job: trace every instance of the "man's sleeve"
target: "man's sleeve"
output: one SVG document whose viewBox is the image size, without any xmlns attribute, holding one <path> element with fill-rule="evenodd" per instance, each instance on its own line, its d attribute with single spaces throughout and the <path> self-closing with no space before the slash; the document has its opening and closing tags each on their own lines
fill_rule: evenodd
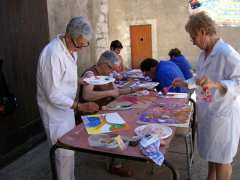
<svg viewBox="0 0 240 180">
<path fill-rule="evenodd" d="M 68 109 L 72 106 L 74 101 L 69 97 L 64 94 L 62 90 L 64 87 L 61 86 L 61 81 L 64 74 L 66 70 L 66 68 L 62 62 L 61 61 L 59 57 L 55 55 L 50 55 L 52 56 L 47 56 L 46 65 L 43 70 L 42 73 L 43 84 L 46 95 L 51 104 L 61 109 Z"/>
</svg>

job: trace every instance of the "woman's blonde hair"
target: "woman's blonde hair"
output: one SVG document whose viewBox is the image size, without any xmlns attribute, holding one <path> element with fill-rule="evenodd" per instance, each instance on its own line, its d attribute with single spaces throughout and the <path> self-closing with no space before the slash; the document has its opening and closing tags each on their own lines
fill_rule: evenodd
<svg viewBox="0 0 240 180">
<path fill-rule="evenodd" d="M 185 30 L 191 35 L 196 35 L 200 30 L 204 30 L 208 35 L 212 35 L 216 34 L 216 30 L 215 23 L 206 13 L 202 11 L 202 12 L 197 13 L 190 16 L 188 21 L 185 26 Z"/>
</svg>

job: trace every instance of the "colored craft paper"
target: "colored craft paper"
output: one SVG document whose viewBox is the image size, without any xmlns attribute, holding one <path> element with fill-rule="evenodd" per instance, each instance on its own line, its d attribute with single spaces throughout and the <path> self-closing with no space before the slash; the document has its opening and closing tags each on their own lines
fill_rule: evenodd
<svg viewBox="0 0 240 180">
<path fill-rule="evenodd" d="M 167 125 L 169 126 L 184 127 L 188 126 L 188 125 L 190 118 L 191 113 L 191 109 L 188 105 L 180 104 L 156 104 L 149 107 L 140 115 L 138 121 L 136 121 L 140 124 L 148 124 L 155 123 Z"/>
<path fill-rule="evenodd" d="M 118 113 L 114 112 L 115 113 L 98 114 L 92 115 L 81 116 L 82 119 L 88 134 L 98 134 L 114 132 L 128 129 L 128 125 L 127 124 Z"/>
</svg>

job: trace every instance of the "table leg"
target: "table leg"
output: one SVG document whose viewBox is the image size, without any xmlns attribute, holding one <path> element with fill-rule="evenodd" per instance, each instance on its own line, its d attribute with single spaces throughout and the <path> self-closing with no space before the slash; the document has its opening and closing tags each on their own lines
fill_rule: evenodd
<svg viewBox="0 0 240 180">
<path fill-rule="evenodd" d="M 173 166 L 170 162 L 165 159 L 163 163 L 164 163 L 164 165 L 170 169 L 173 175 L 173 180 L 180 180 L 180 176 L 178 172 Z"/>
<path fill-rule="evenodd" d="M 188 178 L 190 180 L 191 180 L 191 170 L 192 164 L 193 152 L 192 139 L 191 130 L 185 137 L 186 152 L 187 162 Z"/>
<path fill-rule="evenodd" d="M 58 180 L 56 165 L 56 160 L 55 151 L 59 148 L 61 148 L 75 151 L 75 148 L 68 147 L 57 143 L 58 144 L 53 145 L 50 150 L 50 158 L 51 168 L 52 172 L 53 180 Z M 170 169 L 173 175 L 173 180 L 180 180 L 180 176 L 178 172 L 170 162 L 165 159 L 163 163 L 166 167 Z"/>
<path fill-rule="evenodd" d="M 56 165 L 56 160 L 55 151 L 60 147 L 56 144 L 52 146 L 50 150 L 50 159 L 52 174 L 53 180 L 58 180 L 57 172 Z"/>
<path fill-rule="evenodd" d="M 192 118 L 193 116 L 192 123 L 192 127 L 191 125 L 192 133 L 192 138 L 193 150 L 194 152 L 195 142 L 195 136 L 197 123 L 196 120 L 196 104 L 194 100 L 190 98 L 189 101 L 190 99 L 190 101 L 193 105 L 193 113 Z"/>
</svg>

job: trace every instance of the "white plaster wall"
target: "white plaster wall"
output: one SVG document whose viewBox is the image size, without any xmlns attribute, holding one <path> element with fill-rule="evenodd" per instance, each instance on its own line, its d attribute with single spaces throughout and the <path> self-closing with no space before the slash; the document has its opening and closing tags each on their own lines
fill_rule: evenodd
<svg viewBox="0 0 240 180">
<path fill-rule="evenodd" d="M 51 39 L 55 37 L 57 34 L 66 32 L 65 31 L 65 29 L 68 22 L 72 17 L 79 16 L 87 16 L 92 24 L 94 33 L 96 32 L 96 26 L 100 20 L 99 21 L 100 6 L 102 1 L 108 1 L 106 0 L 98 0 L 100 1 L 92 0 L 47 0 L 48 10 L 49 27 L 50 37 Z M 95 37 L 95 33 L 90 43 L 90 47 L 87 48 L 83 48 L 79 53 L 79 74 L 81 74 L 84 70 L 92 65 L 96 62 L 96 50 L 97 45 Z M 109 40 L 104 37 L 104 39 Z M 108 35 L 108 32 L 105 33 Z"/>
<path fill-rule="evenodd" d="M 47 0 L 48 11 L 49 27 L 50 33 L 50 37 L 52 38 L 57 34 L 64 32 L 67 24 L 70 19 L 75 16 L 87 16 L 89 15 L 87 7 L 88 1 L 89 0 Z"/>
<path fill-rule="evenodd" d="M 51 39 L 55 37 L 57 34 L 64 33 L 66 28 L 66 26 L 69 21 L 72 17 L 79 16 L 86 16 L 91 20 L 89 15 L 91 11 L 88 7 L 88 0 L 47 0 L 48 10 L 49 30 Z M 79 75 L 86 67 L 90 66 L 91 62 L 91 45 L 90 47 L 82 49 L 80 53 L 79 54 Z"/>
<path fill-rule="evenodd" d="M 96 40 L 94 51 L 95 49 L 95 59 L 97 60 L 102 52 L 103 52 L 108 49 L 109 43 L 109 39 L 108 34 L 109 36 L 108 21 L 108 15 L 109 9 L 108 4 L 108 0 L 97 0 L 99 1 L 94 1 L 95 7 L 93 11 L 93 16 L 95 20 L 94 22 L 95 26 L 95 42 Z"/>
<path fill-rule="evenodd" d="M 197 47 L 193 46 L 188 35 L 185 31 L 184 27 L 187 20 L 189 16 L 188 7 L 188 1 L 184 0 L 120 0 L 109 0 L 109 40 L 110 42 L 115 39 L 119 39 L 123 44 L 124 48 L 122 54 L 126 65 L 129 65 L 131 61 L 131 54 L 129 34 L 129 25 L 139 24 L 140 23 L 147 24 L 151 21 L 153 32 L 152 31 L 153 47 L 153 57 L 159 59 L 168 59 L 168 53 L 170 49 L 175 47 L 179 48 L 182 52 L 191 62 L 195 66 L 197 57 L 199 53 L 199 49 Z M 240 45 L 239 41 L 240 33 L 240 28 L 230 28 L 223 27 L 219 28 L 218 27 L 219 35 L 237 49 L 240 50 Z"/>
<path fill-rule="evenodd" d="M 65 32 L 66 25 L 71 18 L 77 16 L 87 16 L 89 19 L 92 25 L 94 33 L 93 37 L 90 43 L 90 47 L 82 49 L 79 54 L 79 75 L 87 68 L 95 64 L 99 56 L 104 50 L 108 49 L 109 43 L 108 34 L 108 0 L 48 0 L 48 8 L 49 30 L 51 39 L 57 35 L 57 34 Z"/>
<path fill-rule="evenodd" d="M 124 64 L 128 66 L 131 64 L 131 54 L 129 25 L 152 24 L 152 37 L 153 57 L 159 59 L 168 59 L 168 52 L 171 48 L 178 47 L 187 58 L 195 65 L 199 50 L 198 48 L 193 46 L 188 35 L 185 31 L 184 27 L 189 15 L 187 0 L 103 0 L 47 0 L 48 4 L 48 12 L 50 37 L 52 38 L 57 34 L 64 32 L 67 23 L 71 17 L 83 15 L 88 17 L 92 24 L 94 32 L 94 36 L 90 43 L 90 47 L 82 50 L 79 54 L 79 71 L 80 73 L 85 69 L 93 64 L 95 64 L 99 56 L 104 50 L 109 49 L 110 42 L 113 40 L 118 39 L 122 42 L 124 47 L 122 53 L 124 60 Z M 239 41 L 240 33 L 240 28 L 227 28 L 219 27 L 219 35 L 222 37 L 240 52 L 240 45 Z"/>
</svg>

